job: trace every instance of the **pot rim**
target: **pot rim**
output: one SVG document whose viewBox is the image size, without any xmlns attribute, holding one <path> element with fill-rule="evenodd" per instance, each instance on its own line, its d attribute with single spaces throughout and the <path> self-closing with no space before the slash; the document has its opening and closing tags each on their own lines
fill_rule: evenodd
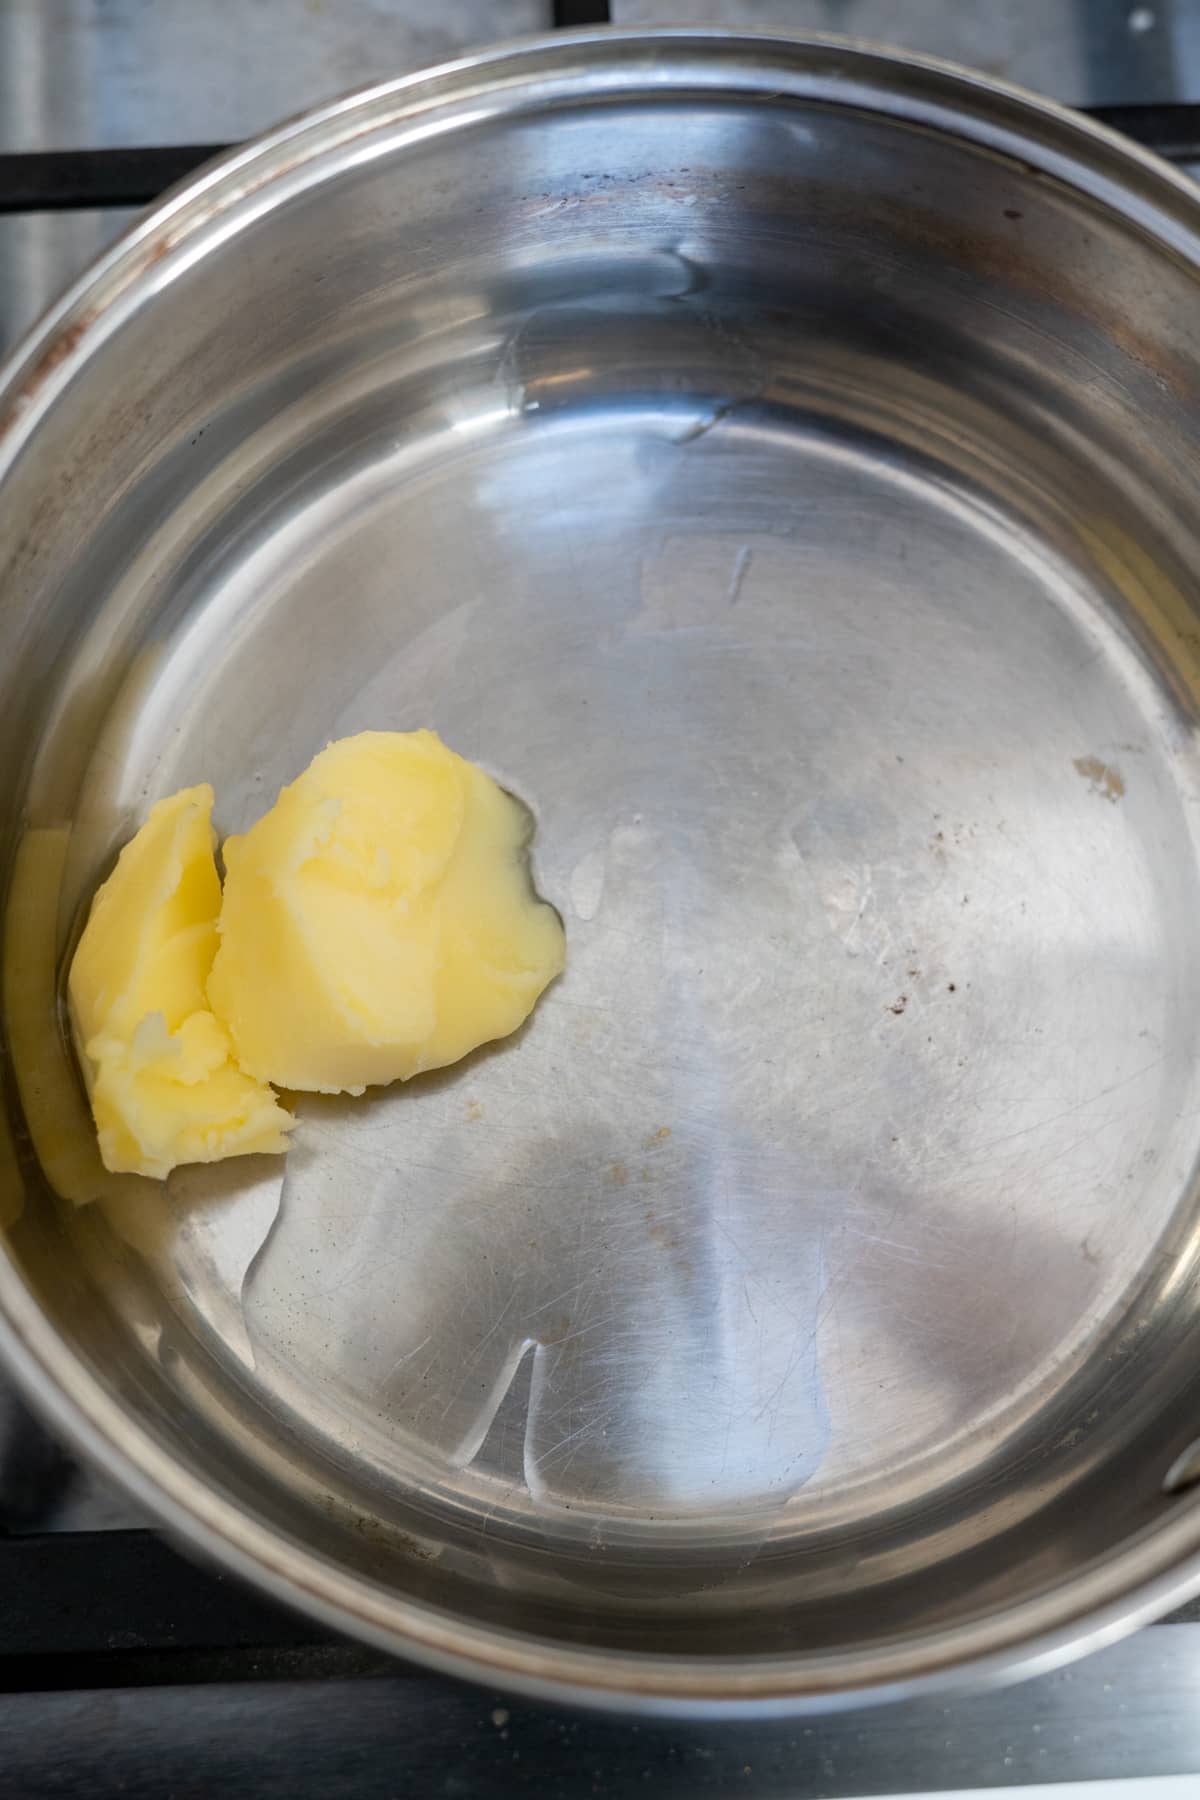
<svg viewBox="0 0 1200 1800">
<path fill-rule="evenodd" d="M 300 115 L 206 165 L 128 229 L 48 311 L 0 368 L 0 483 L 45 414 L 98 347 L 196 258 L 263 212 L 354 163 L 502 116 L 665 95 L 718 96 L 774 105 L 806 100 L 867 109 L 958 136 L 1085 193 L 1194 268 L 1200 267 L 1200 199 L 1190 181 L 1115 133 L 1051 101 L 941 61 L 831 37 L 681 27 L 631 31 L 604 27 L 522 40 L 363 89 Z M 0 1255 L 0 1353 L 30 1401 L 65 1438 L 191 1549 L 328 1625 L 438 1669 L 545 1700 L 705 1718 L 818 1712 L 1031 1676 L 1119 1638 L 1200 1591 L 1200 1507 L 1163 1497 L 1165 1517 L 1119 1551 L 1026 1600 L 949 1628 L 850 1652 L 757 1658 L 724 1664 L 712 1658 L 645 1655 L 563 1644 L 482 1624 L 396 1595 L 259 1522 L 169 1454 L 61 1338 L 7 1255 Z"/>
</svg>

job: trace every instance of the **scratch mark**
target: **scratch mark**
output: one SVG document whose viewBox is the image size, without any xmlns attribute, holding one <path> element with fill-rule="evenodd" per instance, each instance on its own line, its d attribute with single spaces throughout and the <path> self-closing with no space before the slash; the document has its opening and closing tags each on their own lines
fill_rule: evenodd
<svg viewBox="0 0 1200 1800">
<path fill-rule="evenodd" d="M 727 603 L 731 608 L 737 603 L 746 574 L 752 560 L 752 552 L 748 545 L 742 545 L 738 551 L 734 559 L 727 596 Z"/>
<path fill-rule="evenodd" d="M 1089 1107 L 1132 1084 L 1145 1075 L 1162 1066 L 1166 1057 L 1159 1057 L 1128 1075 L 1071 1106 L 1065 1107 L 1041 1120 L 989 1141 L 978 1148 L 984 1153 L 1057 1123 Z"/>
<path fill-rule="evenodd" d="M 375 1384 L 374 1393 L 378 1395 L 384 1391 L 405 1363 L 411 1360 L 433 1340 L 431 1332 L 412 1348 L 399 1356 L 380 1380 Z"/>
<path fill-rule="evenodd" d="M 507 1315 L 510 1311 L 516 1298 L 516 1290 L 512 1289 L 502 1308 L 487 1331 L 476 1345 L 471 1360 L 474 1360 L 496 1334 Z"/>
<path fill-rule="evenodd" d="M 729 416 L 738 404 L 737 400 L 728 400 L 714 406 L 706 416 L 693 422 L 674 439 L 677 445 L 686 445 L 697 441 Z"/>
</svg>

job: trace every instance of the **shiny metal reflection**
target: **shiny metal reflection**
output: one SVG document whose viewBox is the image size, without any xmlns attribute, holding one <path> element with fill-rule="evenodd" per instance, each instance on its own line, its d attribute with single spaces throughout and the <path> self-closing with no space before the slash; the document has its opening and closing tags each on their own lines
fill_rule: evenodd
<svg viewBox="0 0 1200 1800">
<path fill-rule="evenodd" d="M 1200 632 L 1195 621 L 1198 207 L 1168 171 L 1054 108 L 935 66 L 844 46 L 694 34 L 610 35 L 499 52 L 317 112 L 200 178 L 109 256 L 24 349 L 0 388 L 0 753 L 15 866 L 55 874 L 9 897 L 5 1015 L 16 1068 L 0 1295 L 8 1357 L 47 1411 L 191 1541 L 295 1602 L 387 1646 L 520 1687 L 653 1706 L 799 1706 L 1038 1666 L 1134 1623 L 1199 1586 L 1200 1517 L 1160 1489 L 1200 1415 L 1195 1311 L 1200 1110 Z M 183 1172 L 167 1191 L 103 1182 L 38 1074 L 62 1078 L 52 969 L 103 863 L 155 795 L 205 777 L 235 831 L 334 734 L 430 723 L 534 806 L 536 879 L 568 921 L 569 972 L 514 1042 L 369 1105 L 310 1099 L 289 1160 Z"/>
</svg>

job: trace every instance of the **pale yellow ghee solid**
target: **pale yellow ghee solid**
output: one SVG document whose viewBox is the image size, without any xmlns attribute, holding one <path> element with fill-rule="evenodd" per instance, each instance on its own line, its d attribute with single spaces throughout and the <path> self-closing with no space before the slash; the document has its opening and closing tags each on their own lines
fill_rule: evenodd
<svg viewBox="0 0 1200 1800">
<path fill-rule="evenodd" d="M 533 891 L 528 868 L 529 816 L 519 802 L 430 732 L 367 732 L 330 744 L 248 832 L 225 841 L 223 893 L 214 859 L 211 787 L 192 787 L 157 804 L 96 896 L 68 978 L 69 1001 L 104 1162 L 109 1170 L 164 1177 L 176 1164 L 285 1149 L 293 1120 L 272 1089 L 355 1093 L 455 1062 L 474 1048 L 514 1032 L 564 964 L 565 942 L 560 916 Z"/>
<path fill-rule="evenodd" d="M 478 767 L 450 751 L 433 732 L 368 732 L 330 744 L 250 831 L 225 843 L 225 891 L 219 926 L 220 944 L 208 983 L 210 1005 L 230 1031 L 240 1065 L 249 1075 L 294 1090 L 355 1093 L 453 1063 L 478 1046 L 514 1032 L 564 963 L 564 935 L 559 915 L 531 889 L 526 856 L 530 827 L 527 811 Z"/>
<path fill-rule="evenodd" d="M 221 889 L 214 859 L 213 789 L 201 784 L 159 802 L 119 858 L 115 870 L 96 895 L 69 973 L 68 994 L 74 1033 L 80 1048 L 103 1162 L 110 1171 L 164 1177 L 179 1163 L 213 1161 L 247 1152 L 281 1152 L 293 1120 L 268 1086 L 244 1073 L 236 1064 L 229 1034 L 210 1008 L 204 991 L 216 951 Z"/>
</svg>

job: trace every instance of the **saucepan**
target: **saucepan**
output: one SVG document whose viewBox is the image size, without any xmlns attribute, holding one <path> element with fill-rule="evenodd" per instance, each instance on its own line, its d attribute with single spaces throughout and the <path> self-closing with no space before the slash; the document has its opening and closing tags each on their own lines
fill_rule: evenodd
<svg viewBox="0 0 1200 1800">
<path fill-rule="evenodd" d="M 1200 1589 L 1200 745 L 1200 205 L 1188 181 L 1071 112 L 948 66 L 844 43 L 691 32 L 588 33 L 494 51 L 336 101 L 223 158 L 165 199 L 52 308 L 0 381 L 0 753 L 4 873 L 3 1356 L 42 1412 L 196 1552 L 375 1645 L 515 1690 L 635 1708 L 801 1709 L 1029 1672 L 1115 1636 Z M 97 881 L 158 796 L 211 780 L 222 834 L 244 828 L 327 741 L 359 729 L 433 727 L 533 808 L 537 884 L 565 918 L 568 967 L 520 1035 L 454 1069 L 354 1101 L 306 1097 L 289 1154 L 180 1170 L 167 1183 L 103 1178 L 61 1020 L 62 969 Z"/>
</svg>

